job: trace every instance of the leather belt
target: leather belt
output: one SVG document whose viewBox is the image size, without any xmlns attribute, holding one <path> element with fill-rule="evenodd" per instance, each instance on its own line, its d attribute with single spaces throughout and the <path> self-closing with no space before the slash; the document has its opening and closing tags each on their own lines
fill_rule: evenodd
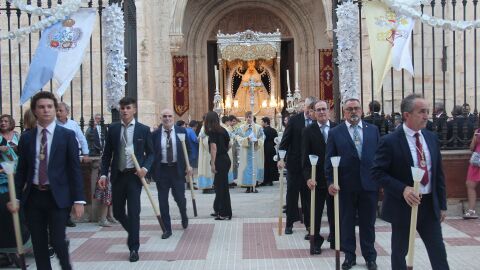
<svg viewBox="0 0 480 270">
<path fill-rule="evenodd" d="M 37 190 L 40 191 L 50 191 L 50 185 L 40 185 L 32 184 L 32 187 Z"/>
<path fill-rule="evenodd" d="M 173 167 L 177 165 L 177 162 L 172 162 L 174 163 L 161 163 L 162 166 Z"/>
<path fill-rule="evenodd" d="M 127 168 L 122 171 L 119 172 L 124 174 L 128 173 L 135 173 L 136 171 L 136 169 L 134 168 Z"/>
</svg>

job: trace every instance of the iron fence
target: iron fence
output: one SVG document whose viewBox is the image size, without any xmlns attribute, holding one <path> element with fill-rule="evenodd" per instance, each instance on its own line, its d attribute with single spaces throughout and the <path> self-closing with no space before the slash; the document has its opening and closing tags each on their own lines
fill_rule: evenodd
<svg viewBox="0 0 480 270">
<path fill-rule="evenodd" d="M 439 28 L 435 28 L 417 21 L 412 32 L 411 45 L 411 55 L 415 73 L 414 77 L 404 71 L 397 71 L 392 68 L 384 80 L 380 93 L 375 93 L 373 85 L 373 73 L 364 8 L 367 1 L 363 0 L 357 0 L 359 14 L 360 38 L 359 42 L 360 62 L 360 100 L 367 113 L 369 103 L 376 100 L 380 103 L 381 107 L 376 117 L 382 134 L 388 133 L 393 128 L 392 123 L 395 115 L 399 113 L 401 100 L 410 93 L 417 93 L 423 95 L 431 105 L 431 121 L 428 127 L 437 132 L 442 145 L 442 149 L 463 149 L 468 147 L 474 130 L 478 127 L 478 108 L 477 29 L 462 31 L 447 31 Z M 460 20 L 477 20 L 478 0 L 448 1 L 444 0 L 438 1 L 432 0 L 429 5 L 421 5 L 420 11 L 424 14 L 455 21 Z M 342 1 L 334 1 L 333 17 L 335 22 L 335 6 L 341 5 Z M 451 116 L 441 114 L 439 108 L 443 108 L 443 112 L 452 112 Z M 464 106 L 463 113 L 458 113 L 459 106 Z M 337 115 L 341 115 L 341 109 L 337 106 Z M 338 77 L 334 88 L 338 90 Z M 340 95 L 336 92 L 336 101 Z M 472 107 L 473 111 L 466 111 Z"/>
</svg>

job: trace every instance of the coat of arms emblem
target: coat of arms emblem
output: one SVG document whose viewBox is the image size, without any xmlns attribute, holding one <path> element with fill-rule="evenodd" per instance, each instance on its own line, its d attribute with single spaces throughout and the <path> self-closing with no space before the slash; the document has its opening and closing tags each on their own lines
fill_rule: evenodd
<svg viewBox="0 0 480 270">
<path fill-rule="evenodd" d="M 48 38 L 49 46 L 50 48 L 55 49 L 62 51 L 67 51 L 76 47 L 77 43 L 80 39 L 82 35 L 82 31 L 80 28 L 74 27 L 76 21 L 70 18 L 63 21 L 62 26 L 55 30 L 51 32 Z"/>
</svg>

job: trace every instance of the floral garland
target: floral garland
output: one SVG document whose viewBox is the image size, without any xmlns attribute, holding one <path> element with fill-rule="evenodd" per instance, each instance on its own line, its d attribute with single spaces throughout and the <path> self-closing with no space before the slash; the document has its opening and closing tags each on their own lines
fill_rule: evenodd
<svg viewBox="0 0 480 270">
<path fill-rule="evenodd" d="M 105 81 L 107 105 L 109 110 L 116 108 L 118 109 L 118 102 L 124 95 L 124 86 L 126 85 L 125 76 L 125 67 L 124 46 L 124 15 L 122 10 L 119 5 L 113 4 L 104 9 L 104 30 L 103 37 L 105 46 L 104 49 L 106 53 L 106 81 Z"/>
<path fill-rule="evenodd" d="M 0 34 L 0 40 L 4 40 L 11 39 L 9 40 L 18 39 L 21 43 L 27 35 L 33 32 L 41 31 L 46 28 L 64 19 L 69 16 L 73 13 L 77 11 L 80 7 L 82 0 L 65 0 L 65 3 L 54 8 L 48 9 L 44 9 L 31 5 L 27 5 L 24 1 L 18 0 L 9 0 L 12 4 L 21 10 L 28 13 L 40 16 L 48 16 L 47 18 L 43 19 L 36 23 L 29 26 L 20 28 L 9 32 L 5 34 Z"/>
<path fill-rule="evenodd" d="M 419 19 L 423 23 L 427 24 L 433 27 L 441 28 L 445 30 L 456 31 L 463 31 L 468 30 L 474 28 L 480 28 L 480 20 L 470 21 L 460 21 L 446 20 L 430 16 L 431 15 L 423 14 L 414 8 L 422 4 L 430 3 L 429 1 L 423 0 L 383 0 L 383 2 L 389 6 L 393 10 L 397 13 L 403 15 L 410 17 L 414 19 Z"/>
<path fill-rule="evenodd" d="M 358 7 L 353 2 L 349 1 L 350 2 L 345 2 L 337 8 L 336 12 L 338 20 L 337 25 L 337 29 L 334 30 L 337 36 L 337 50 L 338 56 L 337 63 L 339 66 L 340 90 L 342 102 L 350 98 L 359 98 L 358 88 L 359 90 L 359 57 L 358 46 L 359 42 Z"/>
</svg>

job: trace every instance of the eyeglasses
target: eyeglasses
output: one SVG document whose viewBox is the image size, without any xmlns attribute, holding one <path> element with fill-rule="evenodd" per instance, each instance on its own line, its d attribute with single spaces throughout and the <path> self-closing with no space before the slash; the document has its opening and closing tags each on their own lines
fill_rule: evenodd
<svg viewBox="0 0 480 270">
<path fill-rule="evenodd" d="M 362 108 L 360 107 L 348 107 L 344 109 L 349 112 L 358 111 Z"/>
<path fill-rule="evenodd" d="M 174 116 L 172 115 L 164 115 L 161 117 L 166 118 L 171 118 Z"/>
<path fill-rule="evenodd" d="M 327 111 L 327 108 L 319 108 L 314 110 L 316 111 L 314 112 L 318 112 Z"/>
</svg>

